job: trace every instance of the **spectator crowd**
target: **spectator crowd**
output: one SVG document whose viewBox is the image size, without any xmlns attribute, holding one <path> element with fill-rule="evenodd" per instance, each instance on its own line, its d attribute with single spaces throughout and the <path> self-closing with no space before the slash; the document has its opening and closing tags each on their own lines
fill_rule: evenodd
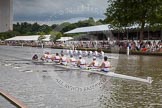
<svg viewBox="0 0 162 108">
<path fill-rule="evenodd" d="M 81 48 L 87 48 L 104 49 L 109 50 L 113 48 L 118 48 L 120 50 L 126 50 L 128 46 L 131 51 L 148 52 L 162 52 L 161 50 L 162 48 L 162 40 L 155 41 L 149 40 L 151 41 L 142 41 L 132 40 L 126 41 L 128 40 L 117 41 L 109 40 L 111 41 L 106 41 L 102 40 L 104 41 L 74 41 L 58 42 L 45 42 L 41 43 L 41 42 L 28 41 L 24 42 L 20 41 L 10 41 L 2 42 L 1 40 L 0 44 L 13 45 L 11 46 L 16 45 L 23 46 L 30 46 L 37 47 L 42 45 L 46 47 L 60 47 Z"/>
<path fill-rule="evenodd" d="M 75 48 L 93 48 L 106 49 L 110 49 L 116 47 L 121 50 L 126 50 L 128 46 L 130 50 L 133 51 L 149 52 L 156 52 L 160 51 L 160 50 L 162 47 L 162 41 L 136 41 L 130 40 L 132 41 L 95 41 L 91 42 L 91 41 L 72 42 L 71 44 L 73 44 Z"/>
</svg>

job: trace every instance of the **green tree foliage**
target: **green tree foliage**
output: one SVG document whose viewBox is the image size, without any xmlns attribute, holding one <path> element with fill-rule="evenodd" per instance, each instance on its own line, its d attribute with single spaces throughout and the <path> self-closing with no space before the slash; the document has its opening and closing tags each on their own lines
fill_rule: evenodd
<svg viewBox="0 0 162 108">
<path fill-rule="evenodd" d="M 89 19 L 81 21 L 79 21 L 75 23 L 69 24 L 71 23 L 66 23 L 66 26 L 64 23 L 64 27 L 63 25 L 61 31 L 63 33 L 71 30 L 79 27 L 83 27 L 92 26 L 96 25 L 96 24 L 95 20 L 91 17 Z M 62 24 L 61 23 L 61 25 L 62 25 Z"/>
<path fill-rule="evenodd" d="M 50 26 L 52 27 L 50 28 L 55 29 L 58 25 L 57 24 L 54 24 Z"/>
<path fill-rule="evenodd" d="M 10 32 L 6 32 L 0 33 L 0 40 L 4 40 L 15 36 L 18 35 L 20 35 L 19 32 L 13 31 L 8 31 Z"/>
<path fill-rule="evenodd" d="M 148 23 L 151 26 L 153 26 L 158 23 L 162 23 L 161 21 L 162 17 L 162 0 L 108 0 L 108 6 L 107 10 L 105 14 L 108 17 L 105 20 L 106 22 L 111 24 L 119 28 L 124 27 L 126 27 L 137 24 L 140 26 L 140 40 L 143 40 L 143 34 L 144 28 Z"/>
<path fill-rule="evenodd" d="M 52 31 L 52 29 L 50 26 L 43 24 L 45 25 L 39 25 L 38 23 L 30 24 L 26 22 L 22 23 L 21 24 L 19 23 L 13 25 L 13 31 L 16 31 L 20 33 L 20 35 L 36 35 L 41 32 L 45 32 L 43 33 L 48 34 Z"/>
<path fill-rule="evenodd" d="M 45 34 L 49 34 L 52 30 L 53 29 L 49 26 L 44 24 L 45 25 L 40 26 L 39 30 L 40 32 L 44 32 Z"/>
<path fill-rule="evenodd" d="M 105 21 L 101 19 L 100 18 L 97 22 L 96 20 L 96 25 L 99 25 L 106 24 L 106 21 Z"/>
<path fill-rule="evenodd" d="M 79 27 L 83 27 L 92 26 L 96 25 L 96 23 L 92 17 L 89 17 L 89 19 L 81 21 L 80 21 L 77 23 L 76 23 Z"/>
<path fill-rule="evenodd" d="M 96 23 L 94 19 L 92 18 L 94 17 L 89 17 L 89 19 L 87 21 L 88 24 L 92 26 L 96 25 Z"/>
<path fill-rule="evenodd" d="M 53 41 L 54 42 L 62 37 L 63 35 L 61 32 L 53 31 L 49 34 L 52 35 L 50 37 L 50 41 Z"/>
<path fill-rule="evenodd" d="M 46 34 L 51 34 L 52 31 L 58 32 L 56 36 L 56 32 L 54 36 L 52 34 L 53 38 L 51 36 L 51 40 L 54 41 L 56 41 L 58 39 L 62 36 L 63 36 L 63 33 L 79 27 L 82 27 L 93 26 L 97 24 L 98 25 L 103 23 L 105 21 L 101 20 L 100 20 L 96 22 L 95 21 L 91 16 L 89 19 L 84 20 L 73 23 L 65 22 L 61 24 L 54 24 L 50 26 L 48 25 L 40 25 L 37 23 L 30 24 L 30 23 L 25 22 L 21 23 L 17 23 L 13 25 L 13 31 L 11 36 L 10 32 L 2 33 L 0 35 L 1 36 L 0 39 L 6 39 L 14 36 L 18 36 L 33 35 L 37 35 L 41 33 Z"/>
<path fill-rule="evenodd" d="M 59 25 L 56 27 L 55 27 L 54 31 L 58 31 L 63 33 L 64 32 L 65 32 L 67 27 L 72 24 L 68 22 L 63 22 L 63 23 Z M 64 31 L 64 29 L 65 29 L 65 30 Z M 68 29 L 67 28 L 67 30 L 68 30 Z"/>
<path fill-rule="evenodd" d="M 39 33 L 40 36 L 38 37 L 38 41 L 42 42 L 44 38 L 45 39 L 46 38 L 44 33 L 42 32 Z"/>
<path fill-rule="evenodd" d="M 38 23 L 34 23 L 31 28 L 32 30 L 30 31 L 34 34 L 37 34 L 40 30 L 40 25 Z"/>
<path fill-rule="evenodd" d="M 63 33 L 59 32 L 56 34 L 56 40 L 60 39 L 63 35 L 61 34 Z"/>
<path fill-rule="evenodd" d="M 50 34 L 51 36 L 50 37 L 50 41 L 52 41 L 52 42 L 56 41 L 56 34 L 53 30 Z"/>
</svg>

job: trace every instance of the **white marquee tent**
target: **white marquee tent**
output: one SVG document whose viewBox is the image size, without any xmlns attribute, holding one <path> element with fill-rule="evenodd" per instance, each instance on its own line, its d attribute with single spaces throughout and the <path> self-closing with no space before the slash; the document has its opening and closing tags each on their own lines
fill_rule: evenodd
<svg viewBox="0 0 162 108">
<path fill-rule="evenodd" d="M 71 37 L 62 37 L 56 41 L 61 41 L 59 42 L 64 41 L 68 41 L 74 39 Z"/>
<path fill-rule="evenodd" d="M 79 33 L 91 32 L 95 32 L 99 31 L 97 32 L 102 31 L 106 31 L 113 30 L 112 26 L 109 24 L 105 24 L 107 25 L 100 25 L 87 27 L 83 27 L 77 28 L 67 32 L 64 33 L 66 34 Z"/>
<path fill-rule="evenodd" d="M 30 36 L 18 36 L 7 39 L 5 40 L 8 41 L 38 41 L 38 39 L 40 35 L 34 35 Z M 45 41 L 50 41 L 50 35 L 45 35 L 46 38 L 42 40 Z"/>
<path fill-rule="evenodd" d="M 111 26 L 113 25 L 107 24 L 105 25 L 99 25 L 95 26 L 83 27 L 77 28 L 67 32 L 64 33 L 66 34 L 81 33 L 96 32 L 98 32 L 109 31 L 114 30 L 118 28 Z M 137 25 L 133 25 L 125 28 L 123 26 L 123 29 L 136 29 L 140 27 L 140 26 L 136 24 Z M 146 27 L 148 26 L 147 24 Z"/>
</svg>

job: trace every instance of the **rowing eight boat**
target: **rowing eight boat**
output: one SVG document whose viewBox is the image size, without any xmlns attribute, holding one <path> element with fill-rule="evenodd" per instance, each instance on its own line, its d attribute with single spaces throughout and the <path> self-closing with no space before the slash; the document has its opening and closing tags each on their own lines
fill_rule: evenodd
<svg viewBox="0 0 162 108">
<path fill-rule="evenodd" d="M 83 72 L 85 72 L 97 74 L 103 75 L 111 77 L 120 78 L 129 80 L 133 80 L 142 82 L 149 83 L 151 84 L 153 81 L 151 77 L 147 77 L 147 79 L 140 78 L 126 75 L 116 73 L 112 72 L 108 72 L 106 73 L 99 70 L 101 69 L 90 69 L 88 68 L 82 69 L 78 67 L 67 66 L 61 65 L 57 65 L 57 67 L 59 67 L 69 69 L 79 70 Z"/>
<path fill-rule="evenodd" d="M 108 72 L 106 73 L 99 70 L 101 69 L 86 68 L 82 68 L 84 69 L 74 66 L 66 65 L 68 66 L 57 64 L 58 63 L 48 62 L 50 63 L 46 62 L 34 62 L 34 63 L 38 64 L 36 63 L 41 64 L 51 64 L 51 65 L 55 64 L 55 66 L 62 68 L 73 70 L 79 70 L 83 72 L 85 72 L 97 74 L 103 75 L 111 77 L 120 78 L 129 80 L 133 80 L 142 82 L 149 83 L 151 84 L 153 81 L 151 77 L 147 77 L 147 79 L 140 78 L 126 75 L 116 73 L 112 72 Z"/>
</svg>

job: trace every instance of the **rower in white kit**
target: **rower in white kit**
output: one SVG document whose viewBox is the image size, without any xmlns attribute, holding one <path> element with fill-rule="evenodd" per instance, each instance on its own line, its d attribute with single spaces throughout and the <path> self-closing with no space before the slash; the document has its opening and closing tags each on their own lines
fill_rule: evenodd
<svg viewBox="0 0 162 108">
<path fill-rule="evenodd" d="M 88 51 L 86 49 L 83 53 L 83 56 L 87 56 L 88 55 Z"/>
<path fill-rule="evenodd" d="M 70 55 L 69 63 L 73 66 L 76 66 L 76 62 L 77 62 L 75 58 L 74 59 L 73 55 Z"/>
<path fill-rule="evenodd" d="M 79 55 L 82 55 L 83 54 L 81 50 L 79 50 Z"/>
<path fill-rule="evenodd" d="M 88 55 L 88 51 L 86 49 L 85 53 L 86 57 Z"/>
<path fill-rule="evenodd" d="M 52 56 L 49 52 L 45 52 L 45 53 L 41 58 L 42 61 L 51 62 L 52 61 L 51 58 L 52 60 Z"/>
<path fill-rule="evenodd" d="M 101 49 L 100 56 L 103 57 L 104 57 L 104 53 Z"/>
<path fill-rule="evenodd" d="M 78 55 L 78 49 L 77 51 L 75 48 L 74 53 L 75 56 Z"/>
<path fill-rule="evenodd" d="M 60 57 L 58 53 L 56 53 L 56 57 L 55 55 L 53 59 L 52 59 L 55 63 L 59 63 L 60 61 Z"/>
<path fill-rule="evenodd" d="M 98 56 L 98 52 L 96 51 L 92 54 L 97 57 Z"/>
<path fill-rule="evenodd" d="M 65 65 L 67 65 L 67 58 L 63 55 L 65 54 L 61 54 L 60 63 L 60 64 Z"/>
<path fill-rule="evenodd" d="M 79 55 L 79 59 L 77 63 L 77 66 L 81 68 L 85 68 L 86 66 L 86 61 L 81 57 L 83 56 Z"/>
<path fill-rule="evenodd" d="M 110 62 L 108 60 L 107 55 L 106 57 L 105 55 L 104 60 L 99 68 L 101 69 L 101 71 L 105 72 L 109 72 L 109 70 L 111 67 Z"/>
<path fill-rule="evenodd" d="M 66 52 L 67 56 L 68 55 L 70 51 L 67 49 Z"/>
<path fill-rule="evenodd" d="M 52 54 L 50 54 L 49 51 L 46 59 L 47 62 L 52 62 Z"/>
<path fill-rule="evenodd" d="M 73 52 L 73 50 L 69 50 L 69 54 L 71 55 L 75 54 Z"/>
<path fill-rule="evenodd" d="M 87 66 L 90 67 L 94 69 L 95 68 L 99 68 L 99 64 L 96 60 L 96 57 L 93 57 L 93 61 Z"/>
<path fill-rule="evenodd" d="M 45 60 L 47 56 L 47 52 L 46 51 L 40 59 L 43 61 L 45 61 Z"/>
<path fill-rule="evenodd" d="M 60 54 L 64 54 L 64 52 L 65 51 L 61 50 Z"/>
<path fill-rule="evenodd" d="M 93 52 L 91 51 L 90 50 L 88 55 L 91 56 L 93 55 Z"/>
</svg>

